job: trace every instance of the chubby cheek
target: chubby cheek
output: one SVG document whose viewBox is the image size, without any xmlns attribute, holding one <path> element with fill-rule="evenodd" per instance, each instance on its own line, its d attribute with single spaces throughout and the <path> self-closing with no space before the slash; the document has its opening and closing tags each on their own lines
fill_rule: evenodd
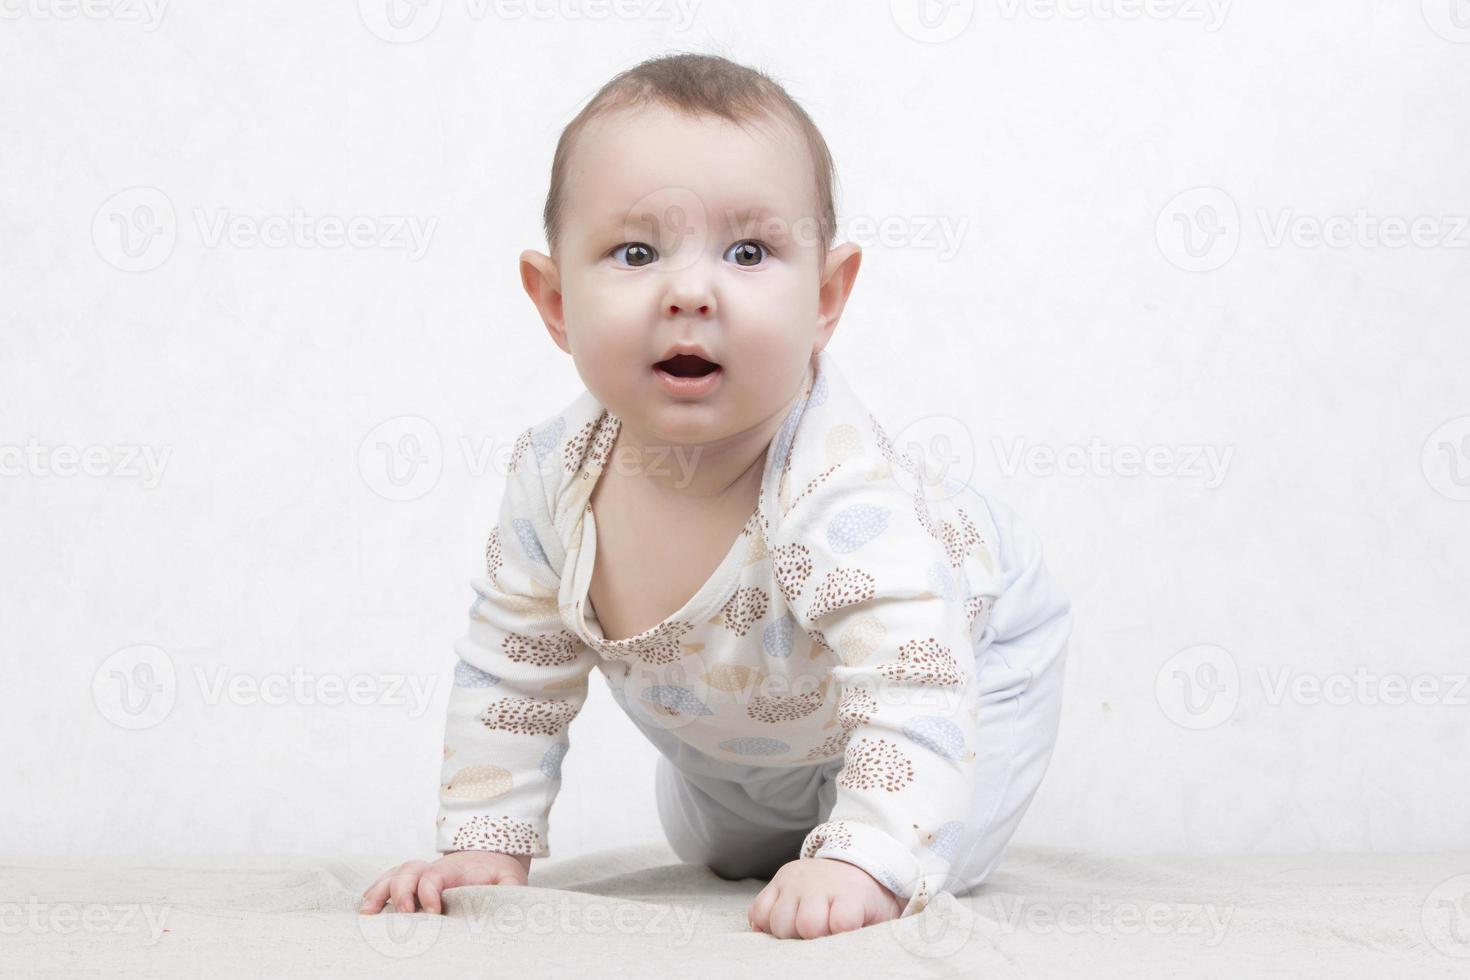
<svg viewBox="0 0 1470 980">
<path fill-rule="evenodd" d="M 619 370 L 624 372 L 648 359 L 648 353 L 653 340 L 650 334 L 650 308 L 648 298 L 631 295 L 636 290 L 583 290 L 564 294 L 564 319 L 573 356 L 578 360 L 596 361 L 606 365 L 603 370 Z"/>
<path fill-rule="evenodd" d="M 726 396 L 737 409 L 742 427 L 757 424 L 781 408 L 795 392 L 805 374 L 812 343 L 811 331 L 796 323 L 767 320 L 734 327 L 740 338 L 728 360 Z"/>
<path fill-rule="evenodd" d="M 816 336 L 817 285 L 796 281 L 794 277 L 764 274 L 751 277 L 746 287 L 729 293 L 720 317 L 724 330 L 723 339 L 733 373 L 736 368 L 746 374 L 766 375 L 772 383 L 794 372 L 798 378 L 804 369 Z"/>
<path fill-rule="evenodd" d="M 746 325 L 732 325 L 726 345 L 728 353 L 726 359 L 730 377 L 738 374 L 759 384 L 768 385 L 793 373 L 799 375 L 810 352 L 812 333 L 810 329 L 803 329 L 800 324 L 788 321 L 754 320 Z"/>
<path fill-rule="evenodd" d="M 589 334 L 609 332 L 626 334 L 631 326 L 648 323 L 651 313 L 657 310 L 656 300 L 646 284 L 605 278 L 595 272 L 570 278 L 564 282 L 563 315 L 569 331 Z"/>
</svg>

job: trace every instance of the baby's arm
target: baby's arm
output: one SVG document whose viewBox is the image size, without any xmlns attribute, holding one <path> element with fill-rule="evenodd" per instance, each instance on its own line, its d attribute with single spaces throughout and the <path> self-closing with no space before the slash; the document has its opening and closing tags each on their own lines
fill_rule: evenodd
<svg viewBox="0 0 1470 980">
<path fill-rule="evenodd" d="M 902 916 L 917 914 L 966 856 L 964 847 L 986 833 L 985 814 L 972 814 L 977 778 L 976 756 L 1027 748 L 976 744 L 976 713 L 1003 710 L 997 702 L 1020 695 L 1032 674 L 1059 660 L 1068 622 L 1066 605 L 1044 577 L 1033 535 L 1021 545 L 1003 541 L 989 508 L 968 495 L 959 499 L 965 515 L 943 524 L 940 508 L 921 507 L 881 460 L 858 456 L 843 463 L 793 507 L 778 530 L 774 557 L 785 569 L 793 613 L 810 636 L 832 648 L 840 661 L 831 671 L 841 691 L 837 717 L 848 737 L 834 805 L 828 819 L 806 838 L 800 856 L 836 859 L 858 865 L 905 902 Z M 1011 664 L 987 655 L 977 677 L 977 658 L 989 647 L 1016 639 L 1019 631 L 1047 639 L 1046 649 Z M 968 554 L 991 571 L 964 591 L 959 566 Z M 1055 628 L 1034 632 L 1032 612 L 1043 612 Z M 993 607 L 1006 613 L 987 625 Z"/>
<path fill-rule="evenodd" d="M 389 871 L 364 893 L 363 911 L 375 912 L 389 896 L 400 909 L 412 911 L 415 898 L 429 911 L 441 911 L 441 889 L 458 885 L 527 883 L 531 857 L 549 857 L 547 826 L 552 805 L 560 787 L 560 765 L 569 747 L 567 729 L 585 701 L 588 675 L 597 655 L 565 628 L 558 614 L 559 571 L 553 568 L 545 544 L 557 541 L 528 429 L 518 441 L 496 525 L 487 542 L 485 575 L 472 581 L 477 597 L 471 608 L 468 632 L 454 644 L 458 656 L 447 710 L 436 849 L 445 856 L 434 862 L 411 861 Z"/>
<path fill-rule="evenodd" d="M 498 523 L 490 534 L 486 551 L 486 575 L 473 581 L 477 597 L 470 610 L 468 633 L 454 644 L 459 659 L 447 710 L 437 847 L 440 852 L 481 850 L 533 857 L 548 857 L 547 826 L 551 806 L 560 788 L 561 762 L 569 747 L 567 729 L 586 699 L 588 674 L 598 657 L 563 625 L 558 612 L 559 569 L 553 568 L 545 545 L 557 542 L 535 455 L 528 451 L 517 455 L 508 478 Z"/>
</svg>

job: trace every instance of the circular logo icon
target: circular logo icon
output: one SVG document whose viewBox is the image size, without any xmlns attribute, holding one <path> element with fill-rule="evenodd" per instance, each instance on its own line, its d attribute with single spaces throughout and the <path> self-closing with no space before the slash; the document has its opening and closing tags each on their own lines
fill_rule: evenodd
<svg viewBox="0 0 1470 980">
<path fill-rule="evenodd" d="M 665 730 L 679 730 L 715 713 L 708 703 L 712 695 L 723 696 L 722 691 L 738 695 L 743 685 L 753 685 L 754 679 L 743 674 L 750 668 L 724 665 L 708 669 L 702 653 L 695 651 L 695 656 L 687 656 L 692 645 L 684 647 L 685 657 L 673 663 L 655 664 L 642 661 L 631 663 L 623 684 L 624 696 L 648 725 Z"/>
<path fill-rule="evenodd" d="M 1216 727 L 1230 718 L 1239 702 L 1240 686 L 1238 667 L 1232 655 L 1221 647 L 1207 644 L 1190 647 L 1175 654 L 1162 665 L 1156 675 L 1155 693 L 1158 704 L 1169 719 L 1184 728 L 1198 730 Z"/>
<path fill-rule="evenodd" d="M 898 942 L 909 954 L 926 959 L 942 959 L 954 956 L 964 949 L 975 929 L 975 918 L 970 899 L 960 899 L 949 891 L 950 883 L 936 892 L 921 912 L 893 921 L 893 933 Z"/>
<path fill-rule="evenodd" d="M 1470 874 L 1461 874 L 1442 881 L 1426 897 L 1421 907 L 1422 927 L 1426 936 L 1436 949 L 1447 956 L 1459 958 L 1470 958 Z"/>
<path fill-rule="evenodd" d="M 92 682 L 92 692 L 94 703 L 101 714 L 115 725 L 128 730 L 139 730 L 152 727 L 163 721 L 171 711 L 177 696 L 177 684 L 174 664 L 166 652 L 159 647 L 145 644 L 120 649 L 106 658 L 95 671 Z"/>
<path fill-rule="evenodd" d="M 443 450 L 439 431 L 430 421 L 418 416 L 405 415 L 387 420 L 370 431 L 359 446 L 358 463 L 362 479 L 369 489 L 384 499 L 401 502 L 417 499 L 432 491 L 438 483 L 443 467 Z"/>
<path fill-rule="evenodd" d="M 1461 44 L 1470 43 L 1470 0 L 1421 0 L 1423 16 L 1430 27 L 1435 33 L 1446 40 Z"/>
<path fill-rule="evenodd" d="M 405 959 L 421 955 L 435 945 L 443 928 L 444 915 L 434 913 L 407 913 L 390 910 L 387 906 L 376 914 L 356 914 L 360 933 L 369 946 L 383 956 L 395 959 Z"/>
<path fill-rule="evenodd" d="M 442 12 L 442 0 L 357 0 L 360 19 L 370 32 L 381 39 L 393 43 L 411 43 L 421 40 L 433 31 L 439 22 Z"/>
<path fill-rule="evenodd" d="M 1470 501 L 1470 416 L 1462 416 L 1443 423 L 1431 433 L 1424 443 L 1421 460 L 1423 474 L 1432 489 L 1451 500 Z"/>
<path fill-rule="evenodd" d="M 911 466 L 896 464 L 891 467 L 893 477 L 906 491 L 917 498 L 933 501 L 951 498 L 967 488 L 975 468 L 976 450 L 971 430 L 962 420 L 949 415 L 929 415 L 910 422 L 891 439 L 895 454 L 910 461 Z"/>
<path fill-rule="evenodd" d="M 1241 231 L 1238 207 L 1230 195 L 1218 187 L 1197 187 L 1177 195 L 1159 213 L 1156 223 L 1156 239 L 1159 250 L 1170 263 L 1183 270 L 1194 272 L 1206 272 L 1219 269 L 1230 261 L 1239 246 Z"/>
<path fill-rule="evenodd" d="M 975 8 L 974 0 L 890 0 L 890 14 L 898 28 L 907 36 L 922 43 L 940 43 L 953 39 L 963 32 L 973 19 Z"/>
<path fill-rule="evenodd" d="M 177 223 L 172 202 L 164 192 L 155 187 L 139 186 L 122 190 L 106 200 L 95 213 L 92 226 L 92 238 L 99 255 L 113 267 L 126 272 L 146 272 L 161 266 L 171 255 L 177 241 Z"/>
<path fill-rule="evenodd" d="M 679 187 L 667 187 L 645 194 L 624 215 L 621 242 L 646 244 L 658 252 L 657 269 L 665 273 L 676 272 L 689 267 L 701 259 L 708 240 L 709 217 L 702 198 L 690 189 Z"/>
</svg>

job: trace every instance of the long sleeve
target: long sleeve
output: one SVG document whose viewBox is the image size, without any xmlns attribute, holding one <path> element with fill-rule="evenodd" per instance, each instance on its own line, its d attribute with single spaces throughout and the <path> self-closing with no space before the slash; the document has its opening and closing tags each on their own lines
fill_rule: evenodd
<svg viewBox="0 0 1470 980">
<path fill-rule="evenodd" d="M 1071 603 L 1044 566 L 1040 538 L 1003 503 L 986 497 L 985 502 L 995 534 L 1000 581 L 993 609 L 975 648 L 977 666 L 976 737 L 976 804 L 962 858 L 965 887 L 977 884 L 992 872 L 1042 781 L 1049 764 L 1059 728 L 1068 641 L 1072 627 Z"/>
<path fill-rule="evenodd" d="M 997 747 L 979 745 L 979 713 L 991 702 L 1025 687 L 1025 671 L 980 671 L 979 651 L 997 642 L 990 620 L 996 604 L 1006 604 L 1006 582 L 1020 571 L 1006 568 L 991 510 L 977 494 L 929 502 L 905 489 L 885 462 L 862 454 L 839 464 L 800 496 L 777 530 L 773 555 L 792 614 L 817 647 L 830 651 L 838 694 L 836 713 L 844 754 L 831 813 L 804 841 L 800 856 L 839 859 L 861 867 L 906 903 L 901 915 L 918 914 L 936 891 L 945 887 L 983 833 L 974 811 L 990 789 L 979 781 L 992 777 L 992 767 L 976 765 L 977 756 L 993 762 Z"/>
<path fill-rule="evenodd" d="M 547 826 L 551 807 L 560 788 L 562 760 L 569 748 L 568 727 L 586 700 L 588 675 L 598 656 L 562 625 L 558 611 L 559 571 L 553 567 L 544 544 L 556 538 L 535 455 L 521 450 L 512 461 L 498 520 L 486 544 L 486 574 L 472 581 L 477 596 L 470 610 L 468 632 L 454 644 L 458 660 L 447 710 L 437 840 L 438 851 L 481 850 L 549 857 Z M 530 431 L 517 443 L 524 451 Z"/>
</svg>

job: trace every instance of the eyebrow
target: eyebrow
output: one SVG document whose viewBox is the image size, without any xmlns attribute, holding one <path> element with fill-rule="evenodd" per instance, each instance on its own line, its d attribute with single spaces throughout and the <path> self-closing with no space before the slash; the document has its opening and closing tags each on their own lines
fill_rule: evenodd
<svg viewBox="0 0 1470 980">
<path fill-rule="evenodd" d="M 735 223 L 742 224 L 756 218 L 779 217 L 779 211 L 764 205 L 754 205 L 735 209 L 717 211 L 718 217 L 727 217 Z M 626 221 L 631 219 L 628 211 L 606 213 L 602 221 L 595 226 L 598 229 L 610 230 L 621 226 Z"/>
<path fill-rule="evenodd" d="M 777 216 L 777 212 L 770 208 L 760 205 L 748 207 L 734 210 L 729 212 L 730 217 L 742 221 L 748 220 L 752 218 Z"/>
</svg>

